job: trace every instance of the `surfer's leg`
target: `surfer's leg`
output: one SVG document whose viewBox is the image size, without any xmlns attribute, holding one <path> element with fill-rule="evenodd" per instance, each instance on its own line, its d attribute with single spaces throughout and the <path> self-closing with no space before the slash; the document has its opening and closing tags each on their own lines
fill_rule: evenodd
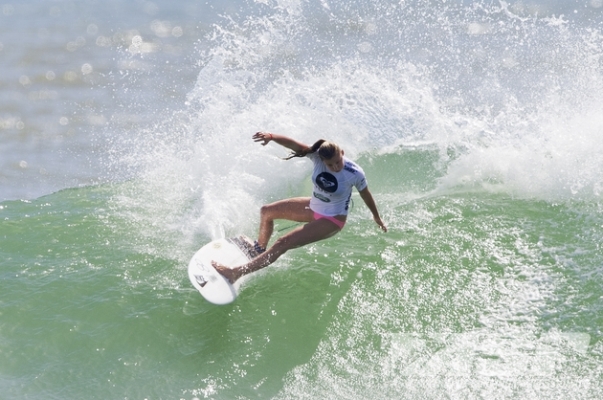
<svg viewBox="0 0 603 400">
<path fill-rule="evenodd" d="M 311 243 L 326 239 L 338 233 L 342 229 L 332 222 L 326 219 L 316 219 L 290 232 L 276 240 L 273 246 L 267 251 L 269 263 L 272 263 L 288 250 L 304 246 Z"/>
<path fill-rule="evenodd" d="M 213 263 L 214 267 L 232 283 L 233 283 L 242 276 L 259 270 L 271 264 L 287 251 L 296 248 L 318 241 L 331 237 L 341 230 L 337 225 L 326 219 L 322 218 L 310 222 L 292 231 L 276 240 L 272 247 L 248 263 L 244 265 L 231 269 Z"/>
<path fill-rule="evenodd" d="M 301 198 L 293 198 L 281 200 L 262 207 L 259 234 L 257 242 L 261 246 L 266 248 L 274 229 L 274 220 L 279 219 L 284 219 L 299 222 L 309 222 L 309 223 L 290 232 L 277 240 L 273 246 L 245 265 L 233 268 L 229 268 L 212 261 L 212 264 L 217 271 L 233 283 L 239 278 L 244 275 L 258 270 L 272 263 L 288 250 L 294 247 L 298 247 L 303 245 L 302 241 L 294 239 L 296 238 L 300 239 L 307 236 L 311 231 L 306 228 L 309 224 L 314 224 L 319 221 L 313 221 L 314 217 L 314 213 L 309 207 L 310 197 Z M 328 223 L 324 225 L 332 230 L 336 226 L 328 220 L 321 220 Z M 319 231 L 314 233 L 320 235 L 320 225 Z M 311 241 L 321 240 L 318 238 Z M 338 229 L 330 235 L 335 234 Z M 292 234 L 294 240 L 290 239 Z M 299 231 L 300 233 L 294 234 Z"/>
<path fill-rule="evenodd" d="M 257 243 L 264 248 L 266 248 L 272 235 L 274 228 L 274 220 L 279 219 L 284 219 L 299 222 L 310 222 L 313 218 L 313 213 L 309 208 L 310 197 L 301 197 L 282 200 L 263 206 L 260 213 L 261 218 L 258 238 Z"/>
</svg>

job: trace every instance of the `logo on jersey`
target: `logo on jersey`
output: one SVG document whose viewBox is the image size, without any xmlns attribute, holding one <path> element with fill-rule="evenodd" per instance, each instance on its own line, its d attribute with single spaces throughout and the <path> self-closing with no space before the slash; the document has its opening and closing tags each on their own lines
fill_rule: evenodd
<svg viewBox="0 0 603 400">
<path fill-rule="evenodd" d="M 338 183 L 336 177 L 331 174 L 327 172 L 322 172 L 317 176 L 315 181 L 318 187 L 326 192 L 331 193 L 335 193 L 338 188 Z"/>
<path fill-rule="evenodd" d="M 314 197 L 324 202 L 329 203 L 332 201 L 327 197 L 316 192 L 313 192 Z"/>
</svg>

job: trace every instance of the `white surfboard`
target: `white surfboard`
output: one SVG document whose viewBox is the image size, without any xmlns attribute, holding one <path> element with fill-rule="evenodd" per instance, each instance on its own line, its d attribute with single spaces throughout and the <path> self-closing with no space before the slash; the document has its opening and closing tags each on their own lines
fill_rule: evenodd
<svg viewBox="0 0 603 400">
<path fill-rule="evenodd" d="M 215 261 L 227 267 L 235 267 L 246 263 L 257 255 L 254 249 L 250 239 L 244 236 L 240 236 L 235 238 L 225 238 L 215 240 L 205 245 L 195 253 L 189 263 L 188 272 L 189 278 L 194 287 L 198 290 L 205 299 L 212 303 L 221 305 L 230 303 L 236 299 L 241 285 L 245 277 L 239 279 L 233 284 L 216 271 L 210 262 Z"/>
</svg>

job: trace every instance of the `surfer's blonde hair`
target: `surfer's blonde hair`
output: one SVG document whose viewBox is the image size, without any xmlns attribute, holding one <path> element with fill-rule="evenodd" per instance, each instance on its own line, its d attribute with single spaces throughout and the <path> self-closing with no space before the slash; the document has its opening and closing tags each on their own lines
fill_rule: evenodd
<svg viewBox="0 0 603 400">
<path fill-rule="evenodd" d="M 307 151 L 298 152 L 294 152 L 288 157 L 284 160 L 288 160 L 295 157 L 305 157 L 306 155 L 318 152 L 319 156 L 324 160 L 330 160 L 332 157 L 341 152 L 341 148 L 336 144 L 332 142 L 327 141 L 323 139 L 320 139 L 311 146 Z"/>
</svg>

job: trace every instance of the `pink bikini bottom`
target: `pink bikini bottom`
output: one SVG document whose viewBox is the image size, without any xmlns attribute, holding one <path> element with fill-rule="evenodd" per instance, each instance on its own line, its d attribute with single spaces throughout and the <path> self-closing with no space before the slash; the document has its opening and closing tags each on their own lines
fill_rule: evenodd
<svg viewBox="0 0 603 400">
<path fill-rule="evenodd" d="M 341 229 L 344 227 L 345 223 L 344 221 L 341 221 L 331 216 L 327 216 L 314 212 L 314 219 L 317 220 L 322 219 L 326 219 L 332 222 L 336 225 Z"/>
</svg>

